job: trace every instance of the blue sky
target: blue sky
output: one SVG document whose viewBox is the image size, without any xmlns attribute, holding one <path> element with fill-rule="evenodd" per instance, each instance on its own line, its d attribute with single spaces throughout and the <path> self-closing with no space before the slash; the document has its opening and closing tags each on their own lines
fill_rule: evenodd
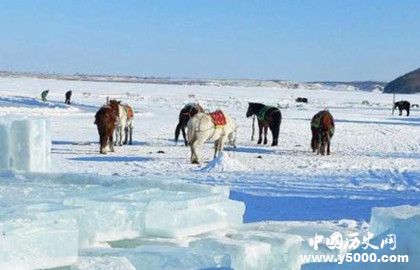
<svg viewBox="0 0 420 270">
<path fill-rule="evenodd" d="M 304 81 L 317 80 L 389 80 L 420 66 L 420 0 L 337 0 L 287 1 L 207 0 L 127 1 L 51 0 L 29 1 L 11 0 L 0 2 L 0 70 L 70 73 L 119 74 L 146 76 L 196 77 L 205 78 L 240 78 L 285 79 Z"/>
</svg>

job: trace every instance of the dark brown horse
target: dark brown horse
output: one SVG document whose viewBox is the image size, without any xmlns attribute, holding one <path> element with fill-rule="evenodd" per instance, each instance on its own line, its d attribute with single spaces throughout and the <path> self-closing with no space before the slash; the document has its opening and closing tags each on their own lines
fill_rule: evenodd
<svg viewBox="0 0 420 270">
<path fill-rule="evenodd" d="M 118 108 L 121 101 L 111 100 L 108 105 L 102 106 L 98 111 L 95 116 L 95 123 L 97 127 L 99 135 L 100 151 L 101 154 L 106 154 L 107 147 L 108 145 L 109 151 L 114 152 L 113 135 L 119 112 Z"/>
<path fill-rule="evenodd" d="M 333 116 L 331 115 L 329 111 L 324 110 L 319 112 L 315 115 L 313 117 L 311 121 L 311 127 L 312 135 L 311 146 L 312 150 L 318 154 L 325 155 L 325 147 L 327 147 L 327 155 L 330 155 L 330 143 L 334 133 L 335 127 Z"/>
<path fill-rule="evenodd" d="M 199 112 L 204 112 L 204 109 L 197 103 L 192 103 L 185 105 L 181 110 L 179 114 L 179 121 L 176 127 L 175 132 L 175 141 L 177 144 L 179 136 L 181 130 L 184 140 L 185 146 L 188 146 L 188 142 L 186 136 L 185 128 L 187 127 L 187 124 L 191 117 L 192 117 Z"/>
<path fill-rule="evenodd" d="M 278 140 L 281 122 L 282 120 L 282 116 L 281 112 L 278 108 L 274 107 L 267 106 L 263 104 L 259 103 L 250 103 L 245 117 L 249 117 L 253 115 L 257 115 L 259 130 L 259 138 L 257 143 L 261 145 L 262 139 L 262 133 L 264 130 L 264 144 L 267 144 L 268 140 L 267 139 L 267 133 L 269 127 L 272 134 L 272 146 L 278 145 Z"/>
<path fill-rule="evenodd" d="M 399 116 L 401 116 L 403 110 L 406 110 L 406 115 L 409 116 L 410 112 L 410 102 L 409 102 L 405 100 L 400 100 L 402 101 L 395 102 L 394 105 L 394 109 L 397 109 L 398 107 L 399 112 Z"/>
</svg>

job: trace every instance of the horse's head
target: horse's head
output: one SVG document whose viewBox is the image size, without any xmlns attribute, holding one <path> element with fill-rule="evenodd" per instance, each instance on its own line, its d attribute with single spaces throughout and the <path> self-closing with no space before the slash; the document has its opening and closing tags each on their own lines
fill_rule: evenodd
<svg viewBox="0 0 420 270">
<path fill-rule="evenodd" d="M 249 117 L 257 113 L 256 109 L 255 106 L 256 108 L 256 103 L 248 102 L 249 104 L 248 109 L 246 113 L 246 117 Z"/>
<path fill-rule="evenodd" d="M 121 101 L 118 101 L 114 99 L 109 101 L 109 105 L 112 109 L 117 117 L 118 115 L 119 117 L 119 108 Z"/>
</svg>

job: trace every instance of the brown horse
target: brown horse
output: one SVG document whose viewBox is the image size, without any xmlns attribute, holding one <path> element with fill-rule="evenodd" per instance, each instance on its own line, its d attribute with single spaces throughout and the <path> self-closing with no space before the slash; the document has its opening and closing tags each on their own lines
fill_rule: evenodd
<svg viewBox="0 0 420 270">
<path fill-rule="evenodd" d="M 117 120 L 119 116 L 119 109 L 120 101 L 112 100 L 107 105 L 102 106 L 98 111 L 95 116 L 95 123 L 97 127 L 100 139 L 99 138 L 100 148 L 100 154 L 106 154 L 107 147 L 108 145 L 109 151 L 114 152 L 113 143 L 113 134 Z"/>
<path fill-rule="evenodd" d="M 330 145 L 331 139 L 334 133 L 335 127 L 333 116 L 331 115 L 329 111 L 324 110 L 319 112 L 315 115 L 313 117 L 311 121 L 311 127 L 312 135 L 311 146 L 312 150 L 318 154 L 325 155 L 325 148 L 327 145 L 327 155 L 330 155 Z"/>
</svg>

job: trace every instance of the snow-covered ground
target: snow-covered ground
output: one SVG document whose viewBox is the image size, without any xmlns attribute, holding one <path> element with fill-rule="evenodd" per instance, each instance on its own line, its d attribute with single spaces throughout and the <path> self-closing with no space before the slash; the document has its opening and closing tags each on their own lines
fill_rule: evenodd
<svg viewBox="0 0 420 270">
<path fill-rule="evenodd" d="M 232 199 L 244 201 L 246 205 L 245 222 L 272 220 L 282 221 L 291 220 L 309 221 L 350 219 L 360 221 L 369 221 L 372 207 L 420 203 L 420 109 L 413 109 L 410 116 L 391 115 L 392 96 L 376 92 L 286 89 L 259 87 L 231 87 L 94 82 L 23 78 L 0 78 L 0 115 L 15 114 L 29 116 L 45 116 L 51 120 L 52 152 L 52 171 L 58 173 L 92 173 L 125 176 L 159 176 L 168 180 L 230 186 Z M 233 116 L 239 127 L 236 149 L 227 147 L 225 155 L 216 160 L 212 160 L 213 149 L 210 143 L 203 146 L 204 163 L 200 165 L 189 164 L 189 148 L 180 143 L 175 145 L 173 137 L 179 111 L 187 102 L 199 102 L 207 110 L 221 109 Z M 134 146 L 117 147 L 115 152 L 107 155 L 99 154 L 98 137 L 93 115 L 108 97 L 119 99 L 135 108 Z M 245 117 L 248 101 L 258 102 L 281 107 L 283 117 L 278 147 L 260 146 L 250 140 L 252 120 Z M 310 151 L 310 119 L 317 111 L 328 108 L 335 118 L 336 126 L 331 156 L 317 156 Z M 420 104 L 420 95 L 398 95 L 397 100 L 405 99 Z M 64 105 L 64 93 L 73 89 L 72 106 Z M 49 88 L 48 102 L 40 102 L 40 93 Z M 294 103 L 295 97 L 308 97 L 309 104 Z"/>
</svg>

